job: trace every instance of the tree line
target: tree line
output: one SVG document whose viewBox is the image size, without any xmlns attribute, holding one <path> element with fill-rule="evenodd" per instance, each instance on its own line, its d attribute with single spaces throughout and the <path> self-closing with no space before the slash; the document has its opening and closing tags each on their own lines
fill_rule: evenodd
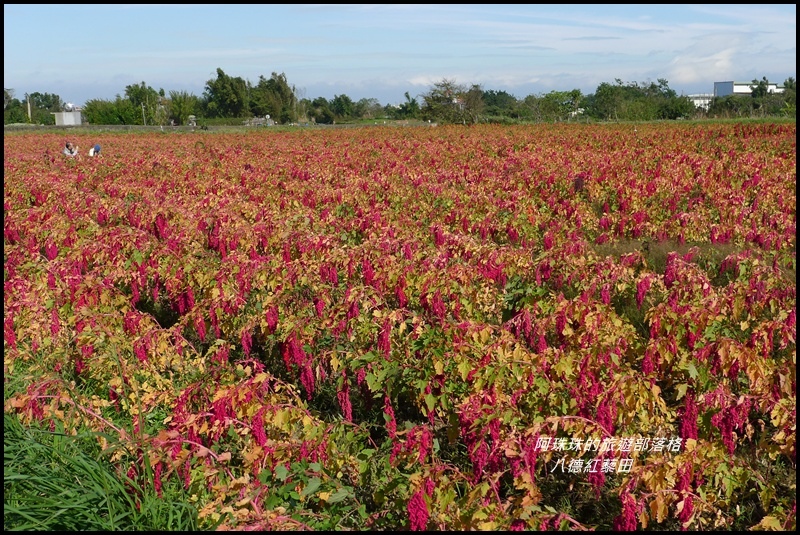
<svg viewBox="0 0 800 535">
<path fill-rule="evenodd" d="M 245 121 L 254 118 L 268 118 L 278 124 L 312 123 L 319 124 L 349 123 L 367 120 L 416 120 L 447 124 L 558 122 L 563 121 L 640 121 L 690 119 L 705 117 L 718 118 L 783 116 L 796 117 L 796 84 L 794 78 L 785 79 L 783 93 L 770 93 L 767 77 L 752 80 L 752 93 L 713 98 L 707 110 L 696 106 L 687 96 L 678 95 L 663 78 L 653 82 L 602 82 L 593 94 L 585 95 L 579 90 L 556 91 L 519 98 L 502 90 L 486 90 L 478 84 L 465 85 L 444 78 L 416 98 L 405 92 L 405 101 L 397 105 L 381 105 L 376 98 L 366 98 L 356 101 L 344 94 L 328 99 L 321 97 L 308 99 L 281 74 L 273 72 L 269 78 L 261 75 L 256 83 L 226 74 L 221 68 L 217 68 L 216 77 L 208 80 L 200 97 L 185 91 L 157 90 L 143 82 L 129 85 L 113 100 L 91 99 L 80 109 L 88 124 L 109 125 L 187 125 L 192 121 L 215 120 Z M 21 100 L 14 97 L 13 89 L 4 88 L 4 123 L 56 124 L 53 113 L 65 110 L 65 104 L 57 94 L 31 93 Z"/>
</svg>

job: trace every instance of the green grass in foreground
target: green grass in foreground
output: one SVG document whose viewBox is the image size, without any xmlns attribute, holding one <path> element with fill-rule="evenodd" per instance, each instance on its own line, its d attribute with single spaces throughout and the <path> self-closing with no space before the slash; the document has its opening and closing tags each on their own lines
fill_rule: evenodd
<svg viewBox="0 0 800 535">
<path fill-rule="evenodd" d="M 152 474 L 145 488 L 126 477 L 117 475 L 112 465 L 102 458 L 99 446 L 93 434 L 86 432 L 73 436 L 41 429 L 23 427 L 15 415 L 4 414 L 4 530 L 39 531 L 81 531 L 85 530 L 122 531 L 156 530 L 160 531 L 197 530 L 197 511 L 187 503 L 181 489 L 168 489 L 165 484 L 162 498 L 158 497 L 152 483 Z"/>
</svg>

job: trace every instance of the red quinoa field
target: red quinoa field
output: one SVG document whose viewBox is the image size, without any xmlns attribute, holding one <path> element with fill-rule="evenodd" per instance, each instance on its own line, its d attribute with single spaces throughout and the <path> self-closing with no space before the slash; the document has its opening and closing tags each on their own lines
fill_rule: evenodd
<svg viewBox="0 0 800 535">
<path fill-rule="evenodd" d="M 796 529 L 796 125 L 792 123 L 677 123 L 667 124 L 395 127 L 180 133 L 5 133 L 4 144 L 4 413 L 23 424 L 67 435 L 90 431 L 118 479 L 136 483 L 130 492 L 182 498 L 195 512 L 201 530 L 529 530 Z M 66 134 L 81 148 L 78 159 L 61 155 Z M 103 147 L 99 157 L 86 155 L 95 142 Z"/>
</svg>

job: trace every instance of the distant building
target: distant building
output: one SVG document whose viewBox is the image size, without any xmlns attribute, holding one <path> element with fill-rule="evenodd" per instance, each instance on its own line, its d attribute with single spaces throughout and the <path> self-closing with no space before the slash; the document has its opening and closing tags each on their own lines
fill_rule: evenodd
<svg viewBox="0 0 800 535">
<path fill-rule="evenodd" d="M 743 82 L 726 81 L 722 82 L 714 82 L 714 97 L 723 97 L 731 95 L 748 95 L 752 94 L 753 89 L 757 86 L 757 82 Z M 769 83 L 767 87 L 768 93 L 784 93 L 784 87 L 775 83 Z"/>
<path fill-rule="evenodd" d="M 55 117 L 55 124 L 58 126 L 78 126 L 83 124 L 82 114 L 80 110 L 75 110 L 71 111 L 54 112 L 53 114 Z"/>
<path fill-rule="evenodd" d="M 698 94 L 691 94 L 687 96 L 697 108 L 701 108 L 708 111 L 711 101 L 715 94 L 705 93 L 700 93 Z"/>
</svg>

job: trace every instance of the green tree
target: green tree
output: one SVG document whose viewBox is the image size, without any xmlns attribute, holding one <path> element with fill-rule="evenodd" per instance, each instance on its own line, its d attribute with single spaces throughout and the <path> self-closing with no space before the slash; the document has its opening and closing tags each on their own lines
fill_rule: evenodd
<svg viewBox="0 0 800 535">
<path fill-rule="evenodd" d="M 346 120 L 351 118 L 353 114 L 355 105 L 351 98 L 346 95 L 334 95 L 334 97 L 330 102 L 330 108 L 336 119 L 342 120 Z"/>
<path fill-rule="evenodd" d="M 114 101 L 99 99 L 93 99 L 86 102 L 82 110 L 84 116 L 89 124 L 104 125 L 133 125 L 142 124 L 142 110 L 133 105 L 130 99 L 118 95 Z"/>
<path fill-rule="evenodd" d="M 483 99 L 485 106 L 485 113 L 490 116 L 504 116 L 514 118 L 519 118 L 520 114 L 519 103 L 516 97 L 504 91 L 488 90 L 483 92 Z"/>
<path fill-rule="evenodd" d="M 536 122 L 542 121 L 543 117 L 541 107 L 541 101 L 540 97 L 534 94 L 530 94 L 522 99 L 519 106 L 520 114 L 525 117 Z"/>
<path fill-rule="evenodd" d="M 614 84 L 604 82 L 600 84 L 592 97 L 584 99 L 586 112 L 593 118 L 601 120 L 632 120 L 649 121 L 661 119 L 674 119 L 691 116 L 695 113 L 695 108 L 691 101 L 686 96 L 678 96 L 676 92 L 669 87 L 667 79 L 659 79 L 655 82 L 642 83 L 632 82 L 625 84 L 617 78 Z"/>
<path fill-rule="evenodd" d="M 35 92 L 28 95 L 32 106 L 50 112 L 59 112 L 64 110 L 65 104 L 59 95 Z"/>
<path fill-rule="evenodd" d="M 728 95 L 721 97 L 714 97 L 711 102 L 707 113 L 709 117 L 724 118 L 731 118 L 747 116 L 751 115 L 753 110 L 753 99 L 746 95 Z"/>
<path fill-rule="evenodd" d="M 183 125 L 187 124 L 190 115 L 196 115 L 199 104 L 199 97 L 186 91 L 170 91 L 170 96 L 169 115 L 170 119 L 174 121 L 176 125 Z"/>
<path fill-rule="evenodd" d="M 762 116 L 773 116 L 783 114 L 785 109 L 786 97 L 776 92 L 770 91 L 770 84 L 767 78 L 763 77 L 761 81 L 753 80 L 752 91 L 753 109 L 756 114 Z"/>
<path fill-rule="evenodd" d="M 428 92 L 421 95 L 423 102 L 421 108 L 421 115 L 423 119 L 447 123 L 457 122 L 456 95 L 463 90 L 454 80 L 443 79 L 435 84 Z"/>
<path fill-rule="evenodd" d="M 784 91 L 782 95 L 784 103 L 781 112 L 781 114 L 793 117 L 796 117 L 796 82 L 794 78 L 790 77 L 785 80 L 783 85 L 784 87 Z"/>
<path fill-rule="evenodd" d="M 14 97 L 14 90 L 12 89 L 4 88 L 4 124 L 11 124 L 28 123 L 28 118 L 26 108 L 24 103 L 18 99 Z"/>
<path fill-rule="evenodd" d="M 592 117 L 602 120 L 614 120 L 619 119 L 619 113 L 625 98 L 624 95 L 625 90 L 622 84 L 621 80 L 617 79 L 614 85 L 607 82 L 603 82 L 597 87 L 588 112 Z"/>
<path fill-rule="evenodd" d="M 258 82 L 250 91 L 250 109 L 253 115 L 260 117 L 268 115 L 282 123 L 294 122 L 297 117 L 297 99 L 294 89 L 289 85 L 284 73 L 278 74 L 273 72 L 269 79 L 261 75 Z"/>
<path fill-rule="evenodd" d="M 473 85 L 468 89 L 452 80 L 444 79 L 434 85 L 428 92 L 421 95 L 423 102 L 420 112 L 422 119 L 433 120 L 443 123 L 475 123 L 484 109 L 483 96 L 483 91 L 479 85 Z"/>
<path fill-rule="evenodd" d="M 221 68 L 216 68 L 217 79 L 209 79 L 206 83 L 202 100 L 207 117 L 244 118 L 250 116 L 249 96 L 250 92 L 249 84 L 240 77 L 227 76 Z"/>
<path fill-rule="evenodd" d="M 685 96 L 679 96 L 674 90 L 670 88 L 666 79 L 658 79 L 656 83 L 641 86 L 643 99 L 648 102 L 649 114 L 652 118 L 647 120 L 659 119 L 674 120 L 680 118 L 692 117 L 696 113 L 696 108 L 690 99 Z"/>
<path fill-rule="evenodd" d="M 27 123 L 50 125 L 55 124 L 54 113 L 64 111 L 64 103 L 59 96 L 54 94 L 37 92 L 26 94 L 24 100 L 15 99 L 13 89 L 4 88 L 4 124 Z"/>
<path fill-rule="evenodd" d="M 309 103 L 307 114 L 310 120 L 318 124 L 332 124 L 336 118 L 330 107 L 328 100 L 323 97 L 318 97 Z"/>
<path fill-rule="evenodd" d="M 569 93 L 562 91 L 551 91 L 544 95 L 540 96 L 539 108 L 541 113 L 542 120 L 547 121 L 564 121 L 570 116 L 570 112 L 574 109 Z"/>
<path fill-rule="evenodd" d="M 312 102 L 309 98 L 302 97 L 298 99 L 297 109 L 298 107 L 298 120 L 309 121 L 313 121 L 312 115 L 313 109 Z"/>
<path fill-rule="evenodd" d="M 14 100 L 15 100 L 14 95 L 14 90 L 9 88 L 4 88 L 4 110 L 8 108 L 9 104 Z"/>
<path fill-rule="evenodd" d="M 383 109 L 378 100 L 374 98 L 362 98 L 354 105 L 354 113 L 356 117 L 361 118 L 373 119 L 382 115 Z"/>
<path fill-rule="evenodd" d="M 267 79 L 261 75 L 257 84 L 252 87 L 250 97 L 250 109 L 252 114 L 257 117 L 263 117 L 267 115 L 276 116 L 281 106 L 279 99 L 271 90 Z"/>
<path fill-rule="evenodd" d="M 391 116 L 392 118 L 401 120 L 418 118 L 420 114 L 420 106 L 416 99 L 410 96 L 409 92 L 405 92 L 404 94 L 406 101 L 398 106 L 396 107 L 392 107 Z"/>
<path fill-rule="evenodd" d="M 658 112 L 659 118 L 662 119 L 673 120 L 681 118 L 688 118 L 694 116 L 698 110 L 692 101 L 686 96 L 676 96 L 666 100 L 660 104 Z"/>
<path fill-rule="evenodd" d="M 160 92 L 147 85 L 143 81 L 139 84 L 133 84 L 126 86 L 124 94 L 126 99 L 130 102 L 133 107 L 139 109 L 137 124 L 158 124 L 156 114 L 164 92 L 162 88 Z"/>
<path fill-rule="evenodd" d="M 751 95 L 753 99 L 760 99 L 765 97 L 769 92 L 769 82 L 766 77 L 762 77 L 761 82 L 753 78 L 751 88 L 752 90 Z"/>
<path fill-rule="evenodd" d="M 466 123 L 477 124 L 485 111 L 485 104 L 483 98 L 483 88 L 478 84 L 473 84 L 464 92 L 460 96 L 460 104 L 463 106 L 461 110 L 463 114 L 462 123 Z"/>
</svg>

